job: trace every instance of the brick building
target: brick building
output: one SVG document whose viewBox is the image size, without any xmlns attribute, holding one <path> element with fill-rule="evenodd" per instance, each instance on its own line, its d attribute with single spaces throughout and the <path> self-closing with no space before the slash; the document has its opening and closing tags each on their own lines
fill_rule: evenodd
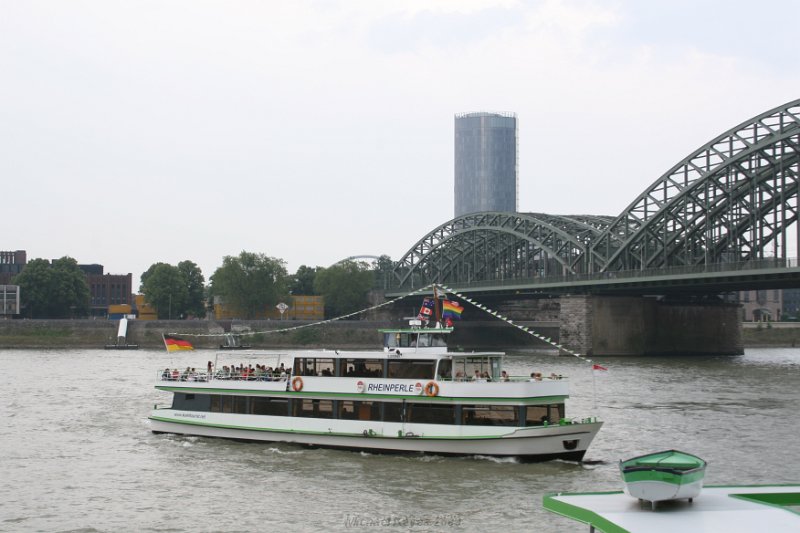
<svg viewBox="0 0 800 533">
<path fill-rule="evenodd" d="M 20 273 L 27 263 L 26 255 L 26 251 L 20 250 L 15 251 L 0 251 L 0 285 L 7 285 L 11 283 L 11 278 Z"/>
</svg>

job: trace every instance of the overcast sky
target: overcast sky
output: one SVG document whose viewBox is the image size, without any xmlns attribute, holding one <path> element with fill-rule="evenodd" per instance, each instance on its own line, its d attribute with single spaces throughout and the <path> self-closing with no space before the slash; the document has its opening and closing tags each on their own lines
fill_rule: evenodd
<svg viewBox="0 0 800 533">
<path fill-rule="evenodd" d="M 1 250 L 27 249 L 28 258 L 72 256 L 82 263 L 101 263 L 108 273 L 134 273 L 134 282 L 154 262 L 196 261 L 208 279 L 226 255 L 255 251 L 286 260 L 290 273 L 302 264 L 327 266 L 348 256 L 389 254 L 396 261 L 427 232 L 453 217 L 453 133 L 455 113 L 481 111 L 516 112 L 519 131 L 519 207 L 525 212 L 616 215 L 671 166 L 720 133 L 756 115 L 800 96 L 797 26 L 800 1 L 667 0 L 563 1 L 422 0 L 418 1 L 68 1 L 0 0 L 0 174 L 3 183 Z"/>
</svg>

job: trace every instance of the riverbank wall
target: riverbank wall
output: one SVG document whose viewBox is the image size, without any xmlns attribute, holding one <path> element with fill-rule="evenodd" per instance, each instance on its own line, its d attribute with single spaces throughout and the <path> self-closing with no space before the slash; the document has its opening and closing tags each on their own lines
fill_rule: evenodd
<svg viewBox="0 0 800 533">
<path fill-rule="evenodd" d="M 354 349 L 374 348 L 380 345 L 380 338 L 376 329 L 389 326 L 390 322 L 358 321 L 339 321 L 312 327 L 301 327 L 310 323 L 298 321 L 176 321 L 161 320 L 151 321 L 139 321 L 133 320 L 128 322 L 127 343 L 137 345 L 143 349 L 158 349 L 164 347 L 162 335 L 172 333 L 183 338 L 199 349 L 217 349 L 224 341 L 224 333 L 241 333 L 241 342 L 257 349 L 309 348 Z M 0 320 L 0 349 L 14 349 L 103 348 L 117 343 L 118 320 Z M 290 328 L 296 328 L 289 331 L 278 331 Z"/>
<path fill-rule="evenodd" d="M 186 334 L 185 338 L 199 349 L 216 349 L 223 341 L 223 333 L 243 333 L 242 342 L 256 349 L 315 348 L 341 349 L 373 349 L 380 346 L 381 338 L 377 330 L 381 328 L 402 326 L 400 321 L 338 321 L 306 328 L 309 322 L 293 321 L 214 321 L 206 320 L 184 321 L 129 321 L 127 342 L 145 349 L 163 348 L 162 333 Z M 108 344 L 115 344 L 118 322 L 113 320 L 0 320 L 0 349 L 72 349 L 103 348 Z M 489 324 L 464 322 L 453 334 L 452 344 L 467 349 L 546 349 L 547 345 L 498 322 Z M 785 347 L 800 346 L 800 323 L 743 323 L 742 340 L 745 347 Z M 554 338 L 558 337 L 558 328 L 549 323 L 530 323 L 530 326 Z M 289 331 L 274 332 L 288 328 L 296 328 Z"/>
</svg>

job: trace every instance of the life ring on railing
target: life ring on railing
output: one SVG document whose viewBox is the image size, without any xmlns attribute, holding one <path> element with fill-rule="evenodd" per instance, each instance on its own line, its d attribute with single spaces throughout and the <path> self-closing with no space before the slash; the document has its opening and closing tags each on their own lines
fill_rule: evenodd
<svg viewBox="0 0 800 533">
<path fill-rule="evenodd" d="M 297 376 L 293 378 L 292 383 L 292 389 L 297 392 L 301 391 L 303 388 L 303 381 L 301 377 Z"/>
<path fill-rule="evenodd" d="M 430 381 L 425 385 L 424 390 L 425 394 L 430 397 L 434 397 L 438 395 L 439 391 L 439 386 L 435 381 Z"/>
</svg>

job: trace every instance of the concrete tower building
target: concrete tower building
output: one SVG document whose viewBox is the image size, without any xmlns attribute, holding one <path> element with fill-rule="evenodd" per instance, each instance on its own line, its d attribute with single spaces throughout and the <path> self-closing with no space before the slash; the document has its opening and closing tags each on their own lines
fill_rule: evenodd
<svg viewBox="0 0 800 533">
<path fill-rule="evenodd" d="M 517 120 L 515 114 L 502 114 L 479 112 L 455 115 L 455 216 L 484 211 L 516 212 L 518 208 L 518 155 Z"/>
</svg>

